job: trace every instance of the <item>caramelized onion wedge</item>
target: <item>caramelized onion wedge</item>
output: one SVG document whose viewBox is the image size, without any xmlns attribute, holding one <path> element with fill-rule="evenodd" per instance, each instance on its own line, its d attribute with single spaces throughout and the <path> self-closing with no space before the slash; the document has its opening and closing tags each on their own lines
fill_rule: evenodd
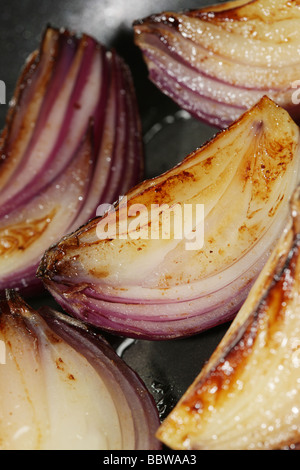
<svg viewBox="0 0 300 470">
<path fill-rule="evenodd" d="M 299 178 L 299 130 L 286 111 L 265 97 L 235 123 L 188 157 L 176 167 L 156 178 L 137 185 L 121 202 L 103 216 L 94 219 L 47 250 L 38 269 L 38 275 L 61 306 L 72 315 L 102 328 L 133 337 L 160 339 L 191 335 L 232 318 L 243 303 L 255 278 L 263 266 L 282 230 L 288 215 L 288 202 Z M 170 229 L 169 237 L 156 233 L 155 228 L 170 217 L 175 206 L 174 221 L 164 227 Z M 100 239 L 99 227 L 111 226 L 116 218 L 116 236 Z M 204 222 L 196 214 L 197 207 L 204 205 Z M 161 219 L 151 207 L 156 204 L 163 214 Z M 187 208 L 196 215 L 189 221 Z M 145 209 L 142 218 L 137 211 L 140 207 Z M 184 225 L 181 238 L 177 229 Z M 204 245 L 200 244 L 204 230 Z"/>
<path fill-rule="evenodd" d="M 300 118 L 299 104 L 300 68 L 299 52 L 300 38 L 298 33 L 300 26 L 300 7 L 298 1 L 280 0 L 237 0 L 197 10 L 185 11 L 176 13 L 168 11 L 148 17 L 134 23 L 135 40 L 142 52 L 149 71 L 149 77 L 159 89 L 172 98 L 175 102 L 195 116 L 219 128 L 225 128 L 245 111 L 254 105 L 263 95 L 267 95 L 278 104 L 288 110 L 295 120 Z"/>
<path fill-rule="evenodd" d="M 300 335 L 300 185 L 295 192 L 291 204 L 291 217 L 279 241 L 253 287 L 247 299 L 217 348 L 199 375 L 160 427 L 157 436 L 168 446 L 175 449 L 205 449 L 262 450 L 294 448 L 300 444 L 300 390 L 299 373 L 300 361 L 299 357 Z"/>
<path fill-rule="evenodd" d="M 31 55 L 20 78 L 2 137 L 0 152 L 0 291 L 6 288 L 22 289 L 23 293 L 29 293 L 36 287 L 37 279 L 35 275 L 41 256 L 49 246 L 96 215 L 96 209 L 101 202 L 112 202 L 141 179 L 142 164 L 141 131 L 132 78 L 128 67 L 114 51 L 110 51 L 87 35 L 78 36 L 68 31 L 47 27 L 39 50 Z"/>
<path fill-rule="evenodd" d="M 128 367 L 105 340 L 80 322 L 47 307 L 43 307 L 38 311 L 31 309 L 15 291 L 8 291 L 5 300 L 0 301 L 0 338 L 6 354 L 0 365 L 0 449 L 5 450 L 99 450 L 126 450 L 159 449 L 161 445 L 154 435 L 159 424 L 158 413 L 152 397 L 136 373 Z"/>
</svg>

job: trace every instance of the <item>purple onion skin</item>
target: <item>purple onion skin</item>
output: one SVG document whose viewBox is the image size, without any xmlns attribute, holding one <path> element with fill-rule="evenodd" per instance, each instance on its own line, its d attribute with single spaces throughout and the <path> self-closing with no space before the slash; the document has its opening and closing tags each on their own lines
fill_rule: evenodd
<svg viewBox="0 0 300 470">
<path fill-rule="evenodd" d="M 136 312 L 130 315 L 130 320 L 118 312 L 114 307 L 114 303 L 100 302 L 85 295 L 85 285 L 80 290 L 80 285 L 76 285 L 76 292 L 68 289 L 68 286 L 59 285 L 50 281 L 44 281 L 47 288 L 55 300 L 67 313 L 85 323 L 99 328 L 110 333 L 141 340 L 159 341 L 176 339 L 189 337 L 225 323 L 232 321 L 241 306 L 251 287 L 251 284 L 248 285 L 232 299 L 232 307 L 228 310 L 225 305 L 214 306 L 210 311 L 204 312 L 201 308 L 201 299 L 195 300 L 195 305 L 198 305 L 192 315 L 188 318 L 184 316 L 173 317 L 168 320 L 165 317 L 166 308 L 172 309 L 172 305 L 149 305 L 147 311 L 149 316 L 140 318 Z M 160 309 L 162 313 L 161 317 L 155 315 L 155 319 L 151 318 L 151 311 L 154 310 Z M 117 306 L 125 310 L 128 306 L 124 303 Z M 181 306 L 181 310 L 185 308 L 184 301 Z"/>
<path fill-rule="evenodd" d="M 287 110 L 295 121 L 299 122 L 300 115 L 299 100 L 294 99 L 295 88 L 293 84 L 297 82 L 299 75 L 299 63 L 294 61 L 299 45 L 297 38 L 292 34 L 299 19 L 298 6 L 293 2 L 271 2 L 260 0 L 255 2 L 249 1 L 241 5 L 231 1 L 216 5 L 208 6 L 200 9 L 184 10 L 177 12 L 163 11 L 133 22 L 136 44 L 140 49 L 148 69 L 149 79 L 165 94 L 194 117 L 219 129 L 224 129 L 265 95 Z M 282 43 L 290 44 L 285 49 Z M 280 39 L 277 34 L 280 29 Z M 282 26 L 283 17 L 285 22 Z"/>
<path fill-rule="evenodd" d="M 36 277 L 35 273 L 45 249 L 70 232 L 94 217 L 99 204 L 113 202 L 142 179 L 144 163 L 141 126 L 136 96 L 130 69 L 114 50 L 110 51 L 91 37 L 85 34 L 78 36 L 69 31 L 48 27 L 45 31 L 39 49 L 30 56 L 20 76 L 0 141 L 1 155 L 5 156 L 0 162 L 0 253 L 10 260 L 15 269 L 5 269 L 0 276 L 0 290 L 16 289 L 26 297 L 45 293 L 43 285 Z M 35 242 L 33 255 L 33 238 L 23 245 L 24 233 L 28 230 L 26 220 L 30 219 L 33 227 L 41 217 L 45 217 L 61 203 L 66 205 L 56 230 L 42 232 Z M 7 250 L 7 232 L 15 248 Z M 76 175 L 72 177 L 72 169 L 81 158 Z M 70 201 L 78 200 L 69 211 L 68 202 L 68 193 Z M 65 188 L 66 197 L 60 190 L 55 191 L 56 187 Z M 53 130 L 46 134 L 49 124 Z M 47 211 L 40 209 L 43 205 L 47 206 Z M 70 192 L 77 184 L 77 191 Z M 70 176 L 63 178 L 69 170 Z"/>
</svg>

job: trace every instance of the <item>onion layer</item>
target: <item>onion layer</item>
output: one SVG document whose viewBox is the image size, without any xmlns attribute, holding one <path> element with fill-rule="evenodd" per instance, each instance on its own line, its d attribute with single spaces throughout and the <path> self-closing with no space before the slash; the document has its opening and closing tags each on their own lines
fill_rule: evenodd
<svg viewBox="0 0 300 470">
<path fill-rule="evenodd" d="M 23 293 L 32 291 L 38 281 L 35 273 L 43 252 L 52 244 L 96 215 L 97 206 L 102 202 L 110 203 L 140 180 L 142 165 L 141 129 L 131 74 L 127 65 L 114 51 L 110 51 L 87 35 L 79 37 L 68 31 L 48 27 L 44 34 L 40 49 L 32 54 L 28 60 L 19 81 L 1 141 L 0 182 L 0 291 L 6 288 L 22 289 Z"/>
<path fill-rule="evenodd" d="M 267 95 L 278 104 L 288 110 L 295 120 L 300 118 L 299 104 L 300 68 L 299 53 L 300 41 L 298 32 L 300 27 L 300 8 L 298 2 L 285 0 L 232 1 L 201 9 L 181 12 L 165 12 L 156 14 L 134 23 L 135 40 L 142 52 L 149 71 L 149 76 L 156 86 L 193 115 L 219 128 L 224 128 L 234 121 L 247 109 L 253 106 L 263 95 Z"/>
<path fill-rule="evenodd" d="M 45 252 L 37 274 L 55 298 L 67 312 L 92 324 L 127 336 L 154 339 L 170 338 L 191 335 L 233 318 L 244 301 L 255 278 L 259 273 L 282 230 L 288 213 L 288 201 L 299 178 L 299 130 L 286 111 L 265 97 L 225 131 L 220 132 L 214 139 L 193 153 L 173 169 L 152 180 L 145 181 L 133 189 L 117 204 L 102 217 L 98 217 L 65 238 Z M 204 206 L 204 220 L 197 216 L 197 209 Z M 153 205 L 159 208 L 152 212 Z M 109 234 L 105 236 L 105 225 Z M 116 233 L 111 234 L 115 225 Z"/>
<path fill-rule="evenodd" d="M 124 450 L 159 449 L 160 445 L 154 435 L 159 425 L 158 413 L 152 397 L 140 379 L 122 360 L 105 340 L 81 323 L 44 306 L 38 312 L 31 309 L 15 291 L 8 291 L 6 300 L 0 301 L 0 344 L 4 346 L 5 355 L 1 355 L 0 374 L 0 392 L 1 396 L 0 409 L 0 449 L 5 450 Z"/>
<path fill-rule="evenodd" d="M 160 427 L 157 436 L 168 446 L 174 449 L 245 450 L 270 450 L 299 448 L 300 440 L 300 390 L 299 373 L 300 361 L 299 357 L 300 335 L 300 185 L 291 200 L 291 216 L 275 248 L 253 287 L 247 299 L 217 348 L 198 376 Z"/>
</svg>

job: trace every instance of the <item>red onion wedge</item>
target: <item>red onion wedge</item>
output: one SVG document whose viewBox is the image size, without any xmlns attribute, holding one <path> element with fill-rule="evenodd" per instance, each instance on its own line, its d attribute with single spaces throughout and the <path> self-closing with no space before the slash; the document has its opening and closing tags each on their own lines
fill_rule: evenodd
<svg viewBox="0 0 300 470">
<path fill-rule="evenodd" d="M 71 32 L 48 27 L 44 34 L 39 51 L 34 52 L 29 58 L 19 80 L 1 140 L 0 185 L 0 291 L 6 288 L 21 289 L 23 294 L 32 293 L 43 285 L 34 276 L 41 257 L 45 250 L 64 235 L 83 224 L 96 215 L 96 209 L 101 202 L 111 203 L 141 179 L 143 165 L 141 128 L 131 73 L 128 67 L 115 51 L 110 51 L 86 34 L 79 37 Z"/>
<path fill-rule="evenodd" d="M 135 41 L 141 50 L 149 72 L 149 77 L 160 90 L 170 97 L 181 107 L 188 111 L 194 116 L 218 128 L 225 128 L 259 100 L 265 94 L 282 107 L 288 110 L 294 120 L 300 119 L 300 62 L 299 58 L 300 38 L 298 33 L 300 26 L 300 6 L 298 1 L 280 0 L 237 0 L 196 10 L 185 11 L 176 13 L 168 11 L 145 18 L 134 23 Z"/>
<path fill-rule="evenodd" d="M 158 450 L 161 446 L 155 435 L 159 422 L 158 413 L 153 399 L 144 384 L 134 371 L 121 359 L 107 342 L 95 332 L 80 322 L 45 306 L 37 311 L 32 309 L 15 291 L 6 291 L 6 298 L 0 302 L 0 341 L 1 349 L 0 378 L 0 392 L 1 396 L 0 409 L 0 449 L 7 450 Z"/>
<path fill-rule="evenodd" d="M 191 335 L 233 318 L 245 299 L 254 280 L 262 268 L 284 225 L 288 214 L 288 201 L 299 179 L 300 168 L 299 147 L 299 129 L 286 111 L 264 96 L 261 101 L 227 129 L 218 133 L 211 141 L 195 151 L 174 168 L 154 179 L 141 182 L 103 216 L 94 219 L 47 250 L 42 260 L 37 273 L 59 304 L 72 315 L 97 326 L 126 336 L 156 340 Z"/>
<path fill-rule="evenodd" d="M 174 449 L 231 450 L 260 450 L 299 449 L 300 441 L 300 385 L 299 376 L 300 358 L 299 354 L 300 336 L 300 185 L 291 198 L 291 213 L 283 232 L 271 255 L 250 292 L 248 297 L 215 351 L 198 376 L 160 427 L 157 436 L 169 447 Z"/>
</svg>

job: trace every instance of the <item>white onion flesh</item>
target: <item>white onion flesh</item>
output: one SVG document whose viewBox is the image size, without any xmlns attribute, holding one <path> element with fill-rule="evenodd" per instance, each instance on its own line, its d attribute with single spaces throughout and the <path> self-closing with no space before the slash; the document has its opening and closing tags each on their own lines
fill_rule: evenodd
<svg viewBox="0 0 300 470">
<path fill-rule="evenodd" d="M 299 129 L 286 112 L 265 96 L 261 101 L 225 131 L 220 133 L 208 143 L 191 154 L 173 169 L 154 179 L 142 183 L 127 194 L 127 207 L 123 198 L 117 208 L 121 236 L 100 240 L 98 236 L 98 224 L 110 223 L 115 218 L 115 210 L 110 211 L 102 218 L 97 218 L 62 240 L 46 252 L 39 268 L 38 274 L 57 301 L 71 314 L 103 328 L 131 336 L 158 339 L 192 334 L 232 318 L 243 302 L 255 278 L 259 273 L 283 227 L 288 213 L 288 201 L 299 179 Z M 186 248 L 187 238 L 176 239 L 171 233 L 168 239 L 141 236 L 133 240 L 128 222 L 128 231 L 122 232 L 123 223 L 134 204 L 143 204 L 149 211 L 148 227 L 155 225 L 156 221 L 150 210 L 152 204 L 165 204 L 169 207 L 204 204 L 204 246 L 190 251 Z M 134 224 L 138 216 L 129 218 L 129 222 Z"/>
<path fill-rule="evenodd" d="M 6 300 L 0 302 L 0 339 L 5 355 L 1 356 L 0 375 L 0 449 L 5 450 L 117 450 L 158 449 L 160 446 L 154 435 L 159 423 L 158 414 L 153 400 L 142 382 L 104 340 L 78 322 L 70 320 L 52 309 L 44 307 L 38 312 L 33 310 L 18 296 L 9 290 Z"/>
<path fill-rule="evenodd" d="M 266 450 L 299 449 L 300 437 L 299 365 L 300 305 L 300 185 L 292 196 L 290 217 L 271 255 L 250 292 L 248 297 L 218 346 L 197 377 L 159 428 L 157 436 L 171 449 L 234 450 Z"/>
</svg>

